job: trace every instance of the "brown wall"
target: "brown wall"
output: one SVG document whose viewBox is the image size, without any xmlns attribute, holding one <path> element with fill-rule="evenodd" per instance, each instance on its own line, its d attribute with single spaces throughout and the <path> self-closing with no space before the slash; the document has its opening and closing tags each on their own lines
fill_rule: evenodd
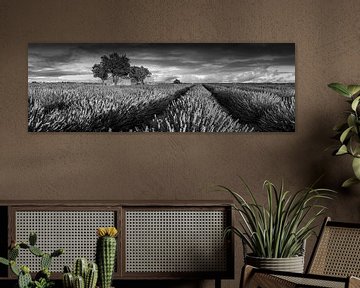
<svg viewBox="0 0 360 288">
<path fill-rule="evenodd" d="M 130 199 L 200 200 L 228 198 L 208 187 L 212 184 L 222 184 L 233 187 L 241 185 L 236 175 L 241 175 L 256 190 L 259 197 L 265 199 L 261 187 L 264 178 L 279 183 L 283 178 L 289 189 L 296 189 L 309 184 L 321 174 L 326 173 L 321 185 L 341 191 L 328 213 L 337 220 L 360 221 L 360 195 L 359 186 L 343 192 L 338 186 L 351 172 L 349 159 L 341 158 L 334 159 L 325 148 L 331 144 L 332 126 L 341 120 L 346 105 L 341 97 L 337 96 L 325 86 L 332 81 L 360 83 L 360 23 L 357 19 L 360 14 L 359 0 L 304 0 L 300 1 L 282 0 L 233 1 L 229 0 L 208 1 L 180 0 L 105 1 L 93 0 L 54 1 L 44 0 L 0 0 L 0 196 L 0 200 L 27 199 Z M 31 42 L 296 42 L 296 133 L 212 134 L 139 134 L 57 133 L 31 134 L 27 132 L 27 45 Z M 225 287 L 237 287 L 238 275 L 236 281 L 227 281 Z M 240 270 L 240 259 L 235 269 Z"/>
</svg>

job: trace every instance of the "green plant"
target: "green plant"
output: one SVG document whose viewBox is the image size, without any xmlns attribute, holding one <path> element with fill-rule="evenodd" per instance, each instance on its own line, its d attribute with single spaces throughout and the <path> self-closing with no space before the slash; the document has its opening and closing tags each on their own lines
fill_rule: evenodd
<svg viewBox="0 0 360 288">
<path fill-rule="evenodd" d="M 346 85 L 338 83 L 332 83 L 327 86 L 339 94 L 347 98 L 347 102 L 351 105 L 351 110 L 347 112 L 347 121 L 338 125 L 334 128 L 340 141 L 340 145 L 333 154 L 338 155 L 336 156 L 350 154 L 353 158 L 352 163 L 352 167 L 355 177 L 352 177 L 343 182 L 342 187 L 348 187 L 354 184 L 360 183 L 360 109 L 359 105 L 360 97 L 360 85 Z"/>
<path fill-rule="evenodd" d="M 85 278 L 85 287 L 88 288 L 95 288 L 96 286 L 97 281 L 98 277 L 98 267 L 96 263 L 89 263 L 87 272 Z"/>
<path fill-rule="evenodd" d="M 37 288 L 49 288 L 54 286 L 54 282 L 50 282 L 43 278 L 42 278 L 38 281 L 34 280 L 34 287 Z"/>
<path fill-rule="evenodd" d="M 49 270 L 53 257 L 57 257 L 64 253 L 63 249 L 58 249 L 50 254 L 44 252 L 36 246 L 37 238 L 36 233 L 30 233 L 29 238 L 29 243 L 19 242 L 20 243 L 12 242 L 8 252 L 8 259 L 0 257 L 0 263 L 6 265 L 10 266 L 10 268 L 15 275 L 18 276 L 18 288 L 44 288 L 53 287 L 53 282 L 49 280 L 51 274 Z M 41 258 L 40 263 L 41 270 L 35 275 L 35 279 L 33 280 L 30 274 L 30 270 L 28 266 L 24 265 L 19 267 L 19 266 L 16 262 L 20 249 L 25 249 L 34 255 Z"/>
<path fill-rule="evenodd" d="M 77 275 L 77 276 L 74 277 L 74 282 L 73 287 L 76 288 L 85 288 L 84 280 L 82 276 Z"/>
<path fill-rule="evenodd" d="M 113 274 L 116 255 L 116 241 L 117 231 L 115 227 L 102 227 L 97 229 L 97 234 L 99 238 L 97 239 L 96 256 L 98 266 L 99 270 L 99 283 L 101 288 L 111 288 L 112 274 Z"/>
<path fill-rule="evenodd" d="M 74 272 L 75 276 L 81 276 L 84 280 L 86 275 L 88 263 L 87 259 L 83 258 L 78 258 L 75 262 Z"/>
<path fill-rule="evenodd" d="M 88 263 L 87 259 L 83 258 L 77 258 L 74 264 L 74 271 L 72 274 L 70 267 L 66 266 L 64 267 L 63 280 L 63 288 L 95 288 L 97 283 L 98 275 L 98 269 L 97 264 L 92 262 Z"/>
<path fill-rule="evenodd" d="M 267 202 L 265 207 L 258 203 L 253 193 L 246 183 L 242 180 L 247 193 L 251 198 L 251 202 L 247 201 L 239 194 L 228 188 L 223 186 L 218 186 L 223 190 L 228 191 L 235 199 L 237 203 L 232 206 L 240 214 L 240 228 L 232 226 L 226 229 L 225 234 L 232 232 L 243 240 L 243 243 L 249 247 L 253 256 L 271 258 L 284 258 L 296 256 L 301 254 L 304 241 L 313 233 L 316 226 L 314 223 L 317 218 L 324 213 L 326 207 L 318 204 L 318 200 L 325 199 L 331 199 L 331 195 L 334 191 L 327 189 L 323 189 L 305 188 L 295 193 L 291 193 L 285 190 L 283 183 L 279 189 L 267 179 L 264 183 L 264 188 L 267 194 Z"/>
<path fill-rule="evenodd" d="M 63 287 L 66 288 L 73 288 L 74 286 L 74 277 L 72 273 L 71 272 L 70 268 L 67 266 L 64 267 L 64 272 L 62 277 L 63 283 Z"/>
</svg>

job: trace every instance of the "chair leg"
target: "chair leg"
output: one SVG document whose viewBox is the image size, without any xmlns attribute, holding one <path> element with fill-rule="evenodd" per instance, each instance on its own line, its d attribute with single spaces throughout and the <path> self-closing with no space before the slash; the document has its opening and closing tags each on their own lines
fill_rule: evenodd
<svg viewBox="0 0 360 288">
<path fill-rule="evenodd" d="M 245 288 L 249 285 L 254 269 L 255 268 L 249 265 L 244 265 L 244 268 L 243 266 L 241 276 L 239 288 Z"/>
</svg>

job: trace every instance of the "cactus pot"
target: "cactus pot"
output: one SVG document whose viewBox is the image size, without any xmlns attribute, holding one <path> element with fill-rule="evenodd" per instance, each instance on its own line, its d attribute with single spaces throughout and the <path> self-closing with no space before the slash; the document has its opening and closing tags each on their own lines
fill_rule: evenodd
<svg viewBox="0 0 360 288">
<path fill-rule="evenodd" d="M 304 256 L 298 256 L 286 258 L 269 258 L 257 257 L 251 255 L 251 254 L 247 254 L 245 258 L 245 263 L 252 266 L 259 268 L 272 270 L 279 271 L 293 272 L 302 273 L 304 272 Z"/>
</svg>

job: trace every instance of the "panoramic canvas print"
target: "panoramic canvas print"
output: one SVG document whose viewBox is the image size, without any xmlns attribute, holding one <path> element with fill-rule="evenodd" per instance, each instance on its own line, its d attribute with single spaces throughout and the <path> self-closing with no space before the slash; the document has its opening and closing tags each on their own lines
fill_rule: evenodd
<svg viewBox="0 0 360 288">
<path fill-rule="evenodd" d="M 36 43 L 28 45 L 28 131 L 35 132 L 290 132 L 295 131 L 295 45 L 291 43 L 253 44 L 240 43 L 166 44 L 44 44 Z"/>
</svg>

